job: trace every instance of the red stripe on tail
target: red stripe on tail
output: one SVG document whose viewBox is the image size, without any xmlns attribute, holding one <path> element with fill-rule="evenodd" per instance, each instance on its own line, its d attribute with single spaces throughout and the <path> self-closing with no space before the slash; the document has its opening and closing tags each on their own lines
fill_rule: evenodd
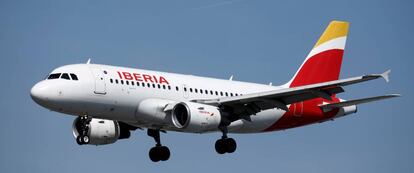
<svg viewBox="0 0 414 173">
<path fill-rule="evenodd" d="M 331 49 L 333 50 L 328 50 L 315 55 L 309 58 L 303 65 L 294 78 L 289 87 L 294 87 L 312 84 L 330 81 L 336 80 L 340 79 L 339 78 L 341 68 L 343 53 L 345 51 L 338 49 Z"/>
</svg>

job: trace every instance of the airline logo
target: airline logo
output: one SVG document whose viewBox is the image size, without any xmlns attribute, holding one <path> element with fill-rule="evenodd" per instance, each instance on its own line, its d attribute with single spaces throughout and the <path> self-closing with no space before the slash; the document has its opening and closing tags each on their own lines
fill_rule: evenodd
<svg viewBox="0 0 414 173">
<path fill-rule="evenodd" d="M 290 87 L 294 87 L 318 83 L 336 80 L 338 80 L 340 72 L 343 54 L 345 47 L 346 40 L 348 32 L 349 24 L 348 22 L 336 21 L 332 21 L 328 26 L 306 58 L 299 71 L 295 75 L 293 79 L 290 84 Z"/>
<path fill-rule="evenodd" d="M 202 114 L 209 116 L 213 116 L 214 114 L 215 113 L 211 113 L 208 111 L 200 110 L 199 113 Z"/>
<path fill-rule="evenodd" d="M 123 72 L 117 71 L 118 75 L 121 80 L 133 80 L 142 82 L 164 84 L 169 85 L 169 83 L 165 77 L 161 76 L 151 75 L 147 74 L 133 73 L 127 72 Z"/>
</svg>

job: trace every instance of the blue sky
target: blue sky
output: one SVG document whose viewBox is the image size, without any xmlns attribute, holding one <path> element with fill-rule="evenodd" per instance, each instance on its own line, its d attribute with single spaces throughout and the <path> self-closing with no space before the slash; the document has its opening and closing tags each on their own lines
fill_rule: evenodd
<svg viewBox="0 0 414 173">
<path fill-rule="evenodd" d="M 414 22 L 413 2 L 408 0 L 348 1 L 321 0 L 311 1 L 232 0 L 122 1 L 54 1 L 12 1 L 2 0 L 0 4 L 0 57 L 2 61 L 0 70 L 1 88 L 0 104 L 2 109 L 0 125 L 0 172 L 112 172 L 116 171 L 131 172 L 220 172 L 224 171 L 253 172 L 414 172 L 414 146 L 414 117 L 410 108 L 414 98 L 412 93 Z M 252 135 L 230 135 L 238 141 L 237 153 L 222 156 L 215 153 L 214 142 L 221 135 L 217 133 L 203 135 L 174 133 L 162 134 L 163 143 L 170 147 L 173 155 L 168 162 L 152 163 L 148 158 L 148 151 L 154 144 L 144 131 L 135 131 L 129 140 L 123 140 L 108 146 L 78 146 L 72 137 L 71 127 L 74 117 L 46 110 L 35 104 L 29 97 L 30 88 L 55 68 L 66 64 L 83 63 L 90 57 L 92 62 L 222 78 L 234 75 L 235 80 L 263 83 L 283 84 L 293 75 L 327 24 L 334 18 L 351 22 L 351 26 L 341 74 L 342 78 L 392 70 L 390 83 L 379 80 L 344 88 L 348 91 L 340 96 L 347 99 L 390 93 L 402 93 L 403 97 L 360 106 L 357 114 L 325 123 L 278 132 Z"/>
</svg>

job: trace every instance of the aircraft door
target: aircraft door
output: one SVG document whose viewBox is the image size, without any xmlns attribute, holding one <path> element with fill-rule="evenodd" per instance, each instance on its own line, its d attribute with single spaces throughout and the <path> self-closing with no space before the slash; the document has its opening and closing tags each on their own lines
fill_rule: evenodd
<svg viewBox="0 0 414 173">
<path fill-rule="evenodd" d="M 98 67 L 91 67 L 91 70 L 95 80 L 95 84 L 94 93 L 96 94 L 100 94 L 105 95 L 106 93 L 106 86 L 104 72 Z"/>
</svg>

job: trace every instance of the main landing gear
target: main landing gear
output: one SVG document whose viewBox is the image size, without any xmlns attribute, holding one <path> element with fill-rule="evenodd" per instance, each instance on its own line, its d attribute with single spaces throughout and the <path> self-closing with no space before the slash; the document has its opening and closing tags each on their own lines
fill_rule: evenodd
<svg viewBox="0 0 414 173">
<path fill-rule="evenodd" d="M 169 159 L 170 155 L 170 151 L 168 147 L 164 146 L 161 145 L 160 136 L 160 130 L 148 129 L 147 133 L 149 137 L 150 136 L 153 137 L 156 143 L 156 146 L 150 149 L 149 154 L 151 161 L 156 162 L 161 161 L 165 161 Z"/>
<path fill-rule="evenodd" d="M 79 134 L 76 139 L 76 142 L 80 145 L 89 144 L 90 140 L 90 139 L 88 135 L 89 127 L 90 121 L 91 123 L 92 118 L 86 115 L 85 116 L 81 116 L 78 123 L 79 127 L 78 134 L 79 132 Z"/>
<path fill-rule="evenodd" d="M 221 138 L 222 139 L 218 139 L 215 144 L 215 148 L 217 153 L 222 154 L 228 153 L 232 153 L 236 150 L 237 146 L 237 145 L 236 141 L 232 138 L 228 138 L 227 134 L 228 132 L 227 127 L 220 127 L 220 131 L 221 130 L 223 134 Z"/>
</svg>

